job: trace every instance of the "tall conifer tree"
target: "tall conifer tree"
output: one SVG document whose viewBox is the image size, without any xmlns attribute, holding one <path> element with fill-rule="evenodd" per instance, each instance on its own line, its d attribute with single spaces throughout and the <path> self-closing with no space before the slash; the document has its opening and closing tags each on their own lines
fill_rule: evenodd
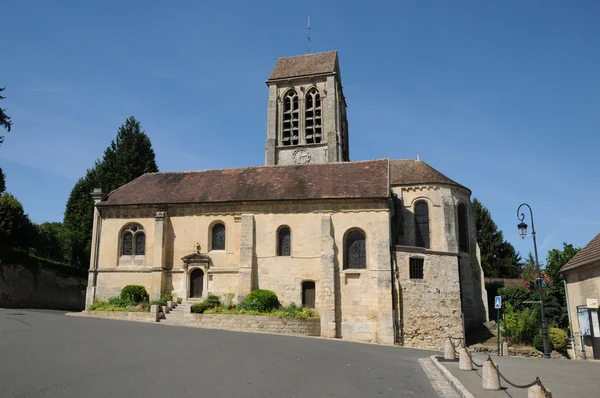
<svg viewBox="0 0 600 398">
<path fill-rule="evenodd" d="M 477 240 L 481 253 L 481 263 L 485 277 L 493 277 L 516 278 L 520 276 L 521 271 L 520 260 L 520 256 L 509 242 L 505 241 L 502 233 L 492 219 L 491 214 L 488 209 L 481 204 L 475 197 L 472 202 L 475 211 Z"/>
<path fill-rule="evenodd" d="M 86 175 L 78 180 L 73 189 L 67 202 L 64 220 L 64 228 L 65 239 L 67 243 L 65 257 L 71 264 L 86 268 L 89 267 L 92 234 L 93 216 L 93 201 L 90 194 L 93 189 L 99 187 L 109 192 L 129 182 L 145 173 L 158 171 L 154 152 L 149 138 L 141 128 L 140 124 L 134 117 L 130 117 L 119 129 L 117 136 L 105 151 L 102 160 L 97 161 L 94 167 L 86 172 Z"/>
</svg>

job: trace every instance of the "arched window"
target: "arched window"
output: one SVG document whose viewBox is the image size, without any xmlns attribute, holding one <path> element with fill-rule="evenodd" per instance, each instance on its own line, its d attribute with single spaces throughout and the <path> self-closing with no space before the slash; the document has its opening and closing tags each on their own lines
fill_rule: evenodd
<svg viewBox="0 0 600 398">
<path fill-rule="evenodd" d="M 426 202 L 422 201 L 415 204 L 415 220 L 416 242 L 416 246 L 419 247 L 430 248 L 430 238 L 429 219 L 428 206 Z"/>
<path fill-rule="evenodd" d="M 344 269 L 366 269 L 366 243 L 365 234 L 359 230 L 353 230 L 348 232 L 345 239 L 344 250 Z"/>
<path fill-rule="evenodd" d="M 469 252 L 468 231 L 467 212 L 466 207 L 464 203 L 460 203 L 458 206 L 458 221 L 459 243 L 459 250 L 463 252 Z"/>
<path fill-rule="evenodd" d="M 143 228 L 139 225 L 135 224 L 131 224 L 124 229 L 122 233 L 121 250 L 121 255 L 137 255 L 141 256 L 145 255 L 145 234 Z"/>
<path fill-rule="evenodd" d="M 291 256 L 291 235 L 290 228 L 286 226 L 283 226 L 278 229 L 277 238 L 277 256 Z"/>
<path fill-rule="evenodd" d="M 282 145 L 297 145 L 299 142 L 299 109 L 298 96 L 295 90 L 289 90 L 285 95 L 283 102 L 283 116 Z"/>
<path fill-rule="evenodd" d="M 306 97 L 305 120 L 305 137 L 307 143 L 320 143 L 322 138 L 321 107 L 321 100 L 319 92 L 316 88 L 312 88 L 307 92 Z"/>
<path fill-rule="evenodd" d="M 216 223 L 212 228 L 212 250 L 225 250 L 225 234 L 226 232 L 224 224 L 220 223 Z"/>
</svg>

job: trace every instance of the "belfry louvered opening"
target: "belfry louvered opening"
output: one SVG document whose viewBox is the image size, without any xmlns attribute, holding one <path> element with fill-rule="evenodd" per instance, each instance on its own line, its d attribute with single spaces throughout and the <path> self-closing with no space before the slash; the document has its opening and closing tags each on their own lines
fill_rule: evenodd
<svg viewBox="0 0 600 398">
<path fill-rule="evenodd" d="M 317 88 L 312 88 L 307 92 L 306 97 L 305 122 L 305 138 L 307 143 L 320 143 L 322 139 L 322 125 L 321 118 L 322 114 L 321 105 L 321 98 Z"/>
<path fill-rule="evenodd" d="M 297 145 L 299 142 L 299 107 L 298 96 L 295 90 L 291 90 L 286 93 L 283 103 L 284 105 L 283 114 L 282 145 Z"/>
</svg>

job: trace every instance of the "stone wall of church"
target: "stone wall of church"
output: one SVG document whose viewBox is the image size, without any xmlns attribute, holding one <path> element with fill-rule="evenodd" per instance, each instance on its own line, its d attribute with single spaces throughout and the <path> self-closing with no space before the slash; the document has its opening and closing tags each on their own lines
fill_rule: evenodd
<svg viewBox="0 0 600 398">
<path fill-rule="evenodd" d="M 427 286 L 433 286 L 432 299 L 436 294 L 447 303 L 453 303 L 448 309 L 461 323 L 460 332 L 462 336 L 462 311 L 464 315 L 465 326 L 469 328 L 486 321 L 487 307 L 487 295 L 483 282 L 483 273 L 480 264 L 479 251 L 476 240 L 475 217 L 470 201 L 470 193 L 464 188 L 442 185 L 419 185 L 417 186 L 394 187 L 393 191 L 402 202 L 403 210 L 402 217 L 403 221 L 402 246 L 396 250 L 404 251 L 403 247 L 412 248 L 416 245 L 415 219 L 414 212 L 416 203 L 423 200 L 428 204 L 429 216 L 430 245 L 428 249 L 420 248 L 422 255 L 432 267 L 441 266 L 455 268 L 457 281 L 460 275 L 458 303 L 447 299 L 447 295 L 454 296 L 454 286 L 424 282 Z M 431 339 L 425 330 L 432 326 L 420 321 L 419 328 L 426 328 L 420 331 L 403 329 L 405 344 L 438 349 L 438 342 Z M 468 241 L 468 251 L 459 251 L 458 207 L 462 202 L 467 206 Z M 402 278 L 402 272 L 399 272 L 399 290 L 403 292 L 405 287 L 410 286 L 410 292 L 415 291 L 414 287 L 417 282 Z M 426 308 L 430 303 L 425 302 L 417 304 L 415 315 Z M 398 268 L 408 267 L 408 260 L 398 258 Z M 448 323 L 450 330 L 457 334 L 456 321 Z M 442 256 L 434 261 L 429 257 L 437 252 Z M 431 319 L 438 317 L 442 319 L 449 316 L 440 314 L 434 316 L 430 311 Z M 411 314 L 403 313 L 404 319 L 410 318 Z M 404 308 L 409 309 L 416 307 L 404 305 Z"/>
<path fill-rule="evenodd" d="M 396 262 L 398 278 L 398 301 L 401 316 L 399 320 L 400 330 L 400 342 L 405 346 L 420 348 L 439 349 L 444 337 L 451 336 L 457 338 L 463 337 L 458 257 L 441 253 L 437 254 L 415 251 L 396 251 Z M 424 258 L 423 279 L 410 279 L 410 258 Z"/>
<path fill-rule="evenodd" d="M 138 207 L 125 211 L 121 209 L 104 210 L 100 229 L 100 244 L 96 290 L 89 290 L 98 298 L 117 296 L 126 284 L 143 284 L 154 298 L 167 291 L 172 291 L 179 297 L 186 298 L 189 293 L 189 269 L 185 268 L 182 258 L 195 252 L 199 243 L 201 253 L 210 258 L 210 264 L 204 268 L 206 281 L 203 296 L 212 293 L 222 297 L 231 292 L 241 300 L 251 290 L 261 288 L 275 291 L 283 304 L 302 304 L 302 282 L 314 280 L 316 291 L 316 309 L 322 316 L 322 321 L 332 325 L 326 335 L 353 340 L 387 343 L 394 343 L 391 292 L 389 214 L 386 201 L 359 202 L 355 201 L 338 201 L 334 203 L 320 202 L 307 203 L 297 202 L 270 204 L 235 205 L 171 206 L 163 209 Z M 366 235 L 367 268 L 363 270 L 343 270 L 343 249 L 345 233 L 353 229 L 361 229 Z M 146 236 L 146 255 L 137 262 L 124 262 L 120 252 L 120 236 L 124 228 L 134 222 L 145 230 Z M 284 225 L 291 229 L 291 256 L 276 256 L 277 229 Z M 225 250 L 211 250 L 211 230 L 216 222 L 224 223 L 226 230 Z M 164 222 L 151 216 L 160 210 L 165 212 Z M 323 239 L 331 241 L 331 248 L 324 254 Z"/>
</svg>

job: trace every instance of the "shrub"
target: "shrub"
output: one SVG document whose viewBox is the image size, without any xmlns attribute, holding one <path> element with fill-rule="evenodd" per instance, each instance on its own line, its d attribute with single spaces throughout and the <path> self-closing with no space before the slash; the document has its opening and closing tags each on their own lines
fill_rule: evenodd
<svg viewBox="0 0 600 398">
<path fill-rule="evenodd" d="M 139 303 L 143 301 L 148 298 L 148 294 L 144 286 L 138 285 L 126 285 L 122 290 L 120 295 L 121 299 L 128 299 L 132 300 L 136 303 Z"/>
<path fill-rule="evenodd" d="M 209 309 L 214 308 L 204 301 L 203 302 L 191 305 L 191 312 L 194 313 L 201 314 L 205 312 L 205 311 Z"/>
<path fill-rule="evenodd" d="M 536 310 L 534 310 L 527 308 L 521 311 L 516 311 L 510 303 L 506 303 L 506 310 L 505 316 L 506 320 L 504 322 L 505 336 L 510 343 L 529 345 L 532 343 L 535 336 L 539 330 L 539 317 Z"/>
<path fill-rule="evenodd" d="M 221 305 L 220 300 L 218 296 L 212 294 L 208 294 L 207 298 L 203 301 L 209 305 L 211 306 L 208 308 L 213 308 L 218 307 Z"/>
<path fill-rule="evenodd" d="M 234 307 L 233 302 L 234 297 L 235 297 L 234 293 L 226 293 L 224 297 L 224 303 L 223 305 L 228 309 L 230 309 Z"/>
<path fill-rule="evenodd" d="M 108 298 L 108 304 L 113 305 L 119 307 L 126 308 L 130 306 L 135 306 L 136 302 L 128 298 L 122 299 L 124 298 L 118 297 Z"/>
<path fill-rule="evenodd" d="M 554 348 L 554 349 L 562 351 L 566 350 L 569 340 L 568 334 L 562 329 L 553 327 L 550 327 L 548 334 L 549 341 Z"/>
<path fill-rule="evenodd" d="M 209 294 L 205 300 L 199 303 L 192 305 L 191 310 L 192 313 L 197 313 L 201 314 L 210 309 L 215 309 L 220 306 L 220 302 L 219 297 L 215 295 Z"/>
<path fill-rule="evenodd" d="M 279 307 L 279 302 L 277 297 L 274 292 L 269 290 L 258 289 L 254 290 L 248 294 L 245 300 L 242 304 L 242 309 L 254 311 L 268 312 Z"/>
</svg>

